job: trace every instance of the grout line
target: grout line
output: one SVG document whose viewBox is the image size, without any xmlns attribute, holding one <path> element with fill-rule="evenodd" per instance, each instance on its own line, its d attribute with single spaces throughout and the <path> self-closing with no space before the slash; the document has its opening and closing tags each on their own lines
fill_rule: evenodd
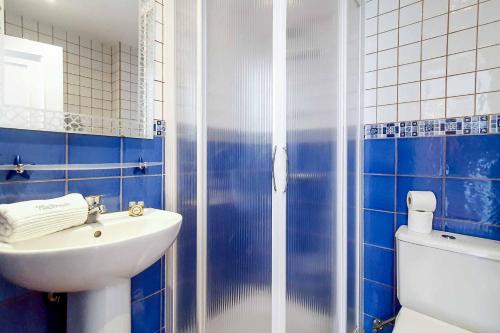
<svg viewBox="0 0 500 333">
<path fill-rule="evenodd" d="M 479 52 L 478 48 L 479 44 L 479 11 L 480 5 L 478 1 L 477 5 L 476 20 L 477 18 L 476 25 L 476 35 L 475 56 L 475 65 L 474 86 L 474 115 L 477 115 L 478 112 L 477 107 L 478 94 L 477 87 L 477 83 L 478 63 L 478 56 Z"/>
</svg>

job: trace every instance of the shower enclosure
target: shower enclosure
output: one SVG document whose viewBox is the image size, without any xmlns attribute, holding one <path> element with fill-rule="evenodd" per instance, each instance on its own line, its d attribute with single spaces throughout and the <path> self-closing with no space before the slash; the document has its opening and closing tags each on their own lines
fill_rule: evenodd
<svg viewBox="0 0 500 333">
<path fill-rule="evenodd" d="M 163 76 L 167 84 L 164 99 L 168 101 L 170 118 L 167 122 L 167 207 L 182 214 L 184 218 L 181 233 L 168 256 L 166 308 L 169 332 L 244 333 L 354 332 L 359 325 L 359 191 L 359 139 L 360 135 L 359 90 L 359 25 L 360 7 L 355 0 L 169 0 L 167 4 L 164 32 L 171 43 L 162 58 L 167 65 Z"/>
</svg>

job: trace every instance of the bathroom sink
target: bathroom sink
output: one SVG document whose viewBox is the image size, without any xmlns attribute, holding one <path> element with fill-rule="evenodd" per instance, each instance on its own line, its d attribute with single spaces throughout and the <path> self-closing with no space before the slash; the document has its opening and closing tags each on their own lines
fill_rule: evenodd
<svg viewBox="0 0 500 333">
<path fill-rule="evenodd" d="M 82 225 L 46 236 L 16 243 L 0 245 L 0 274 L 15 284 L 30 289 L 45 292 L 74 292 L 97 289 L 112 285 L 119 281 L 136 275 L 159 259 L 173 242 L 179 232 L 182 217 L 175 213 L 147 208 L 142 217 L 129 217 L 127 212 L 112 213 L 100 215 L 96 223 Z"/>
<path fill-rule="evenodd" d="M 142 217 L 129 217 L 128 212 L 111 213 L 98 216 L 96 223 L 82 225 L 39 238 L 10 244 L 0 243 L 0 274 L 15 284 L 30 289 L 45 292 L 68 292 L 68 332 L 130 332 L 130 278 L 136 275 L 159 259 L 173 243 L 180 229 L 182 219 L 181 215 L 171 212 L 152 209 L 146 209 Z"/>
</svg>

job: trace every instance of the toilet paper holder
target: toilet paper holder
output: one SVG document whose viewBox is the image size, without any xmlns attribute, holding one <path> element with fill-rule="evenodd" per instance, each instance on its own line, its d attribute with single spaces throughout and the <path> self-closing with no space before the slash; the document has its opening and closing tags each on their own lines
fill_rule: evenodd
<svg viewBox="0 0 500 333">
<path fill-rule="evenodd" d="M 373 320 L 372 325 L 372 333 L 376 333 L 381 331 L 388 325 L 394 325 L 396 318 L 396 316 L 394 316 L 390 318 L 385 320 L 377 319 L 377 318 Z"/>
</svg>

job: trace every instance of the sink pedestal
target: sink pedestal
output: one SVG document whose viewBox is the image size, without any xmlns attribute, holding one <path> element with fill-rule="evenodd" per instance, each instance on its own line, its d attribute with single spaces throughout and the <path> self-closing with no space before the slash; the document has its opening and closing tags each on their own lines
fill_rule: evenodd
<svg viewBox="0 0 500 333">
<path fill-rule="evenodd" d="M 101 289 L 68 294 L 67 327 L 67 332 L 76 333 L 131 333 L 131 312 L 130 279 L 124 279 L 112 286 Z"/>
</svg>

